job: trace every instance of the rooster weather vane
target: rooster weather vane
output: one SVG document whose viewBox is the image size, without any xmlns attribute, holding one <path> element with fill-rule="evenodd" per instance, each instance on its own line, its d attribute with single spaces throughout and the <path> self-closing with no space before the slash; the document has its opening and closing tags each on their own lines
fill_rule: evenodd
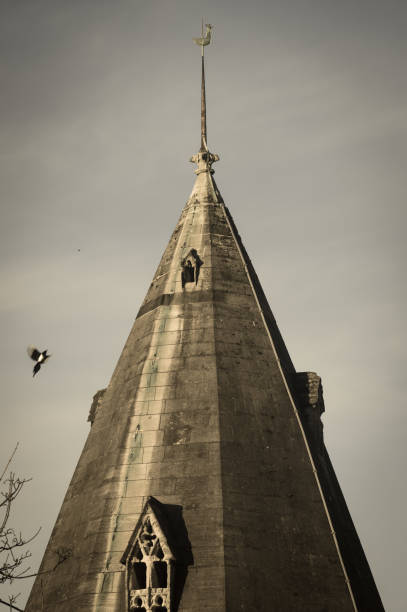
<svg viewBox="0 0 407 612">
<path fill-rule="evenodd" d="M 206 26 L 206 31 L 204 36 L 203 29 L 203 21 L 202 19 L 201 37 L 199 38 L 193 38 L 193 41 L 199 46 L 201 46 L 202 54 L 203 56 L 204 54 L 204 47 L 210 44 L 211 40 L 211 31 L 213 27 L 213 25 L 209 24 L 205 24 Z"/>
</svg>

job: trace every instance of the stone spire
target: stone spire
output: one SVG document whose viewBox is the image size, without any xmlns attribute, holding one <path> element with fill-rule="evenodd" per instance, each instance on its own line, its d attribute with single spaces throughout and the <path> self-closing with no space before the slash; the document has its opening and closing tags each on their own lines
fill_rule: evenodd
<svg viewBox="0 0 407 612">
<path fill-rule="evenodd" d="M 96 393 L 90 414 L 91 429 L 65 498 L 25 612 L 65 612 L 82 609 L 94 612 L 205 612 L 325 610 L 332 612 L 374 612 L 384 610 L 324 445 L 320 417 L 324 409 L 320 377 L 311 372 L 296 372 L 258 279 L 231 216 L 213 180 L 212 158 L 204 138 L 204 146 L 193 159 L 197 166 L 195 183 L 135 320 L 107 389 Z M 72 555 L 55 569 L 58 551 L 69 549 Z"/>
</svg>

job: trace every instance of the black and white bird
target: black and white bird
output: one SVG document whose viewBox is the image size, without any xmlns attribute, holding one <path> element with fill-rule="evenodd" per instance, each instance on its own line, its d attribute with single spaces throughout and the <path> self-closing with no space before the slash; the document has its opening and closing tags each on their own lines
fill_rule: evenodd
<svg viewBox="0 0 407 612">
<path fill-rule="evenodd" d="M 33 378 L 37 374 L 40 369 L 42 364 L 52 355 L 47 355 L 47 350 L 42 351 L 42 352 L 32 345 L 27 347 L 27 352 L 30 358 L 36 362 L 33 371 Z"/>
</svg>

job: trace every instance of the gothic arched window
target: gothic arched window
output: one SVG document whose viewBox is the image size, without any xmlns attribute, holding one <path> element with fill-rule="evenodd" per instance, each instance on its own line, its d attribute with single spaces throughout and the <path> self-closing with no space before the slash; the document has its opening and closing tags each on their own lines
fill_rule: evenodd
<svg viewBox="0 0 407 612">
<path fill-rule="evenodd" d="M 161 509 L 162 505 L 153 498 L 149 498 L 132 535 L 128 546 L 122 558 L 122 563 L 126 564 L 127 586 L 127 608 L 129 612 L 173 612 L 171 601 L 173 597 L 172 592 L 176 567 L 176 558 L 169 545 L 163 513 Z"/>
<path fill-rule="evenodd" d="M 181 274 L 182 287 L 184 288 L 186 283 L 193 283 L 197 284 L 199 277 L 200 268 L 203 264 L 196 249 L 192 249 L 188 252 L 187 256 L 182 259 L 181 264 L 182 269 Z"/>
</svg>

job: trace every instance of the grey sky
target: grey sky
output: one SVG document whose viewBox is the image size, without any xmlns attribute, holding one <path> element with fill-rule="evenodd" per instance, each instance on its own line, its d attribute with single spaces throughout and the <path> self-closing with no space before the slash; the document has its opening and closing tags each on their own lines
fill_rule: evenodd
<svg viewBox="0 0 407 612">
<path fill-rule="evenodd" d="M 387 611 L 400 612 L 406 608 L 405 553 L 405 359 L 406 355 L 405 274 L 407 91 L 406 60 L 407 3 L 400 2 L 308 0 L 270 1 L 163 1 L 43 0 L 17 2 L 2 0 L 0 27 L 1 97 L 1 303 L 2 387 L 0 459 L 4 464 L 17 439 L 21 446 L 14 467 L 23 475 L 34 476 L 16 508 L 15 521 L 28 534 L 42 524 L 42 532 L 32 546 L 34 569 L 39 563 L 88 430 L 86 420 L 93 393 L 107 385 L 134 318 L 193 183 L 193 167 L 187 160 L 199 148 L 199 53 L 191 38 L 199 35 L 201 15 L 215 25 L 213 43 L 207 53 L 208 145 L 222 160 L 215 165 L 217 183 L 241 233 L 298 371 L 314 370 L 322 376 L 327 411 L 324 417 L 326 443 Z M 30 342 L 49 349 L 53 356 L 34 381 L 25 348 Z M 21 582 L 13 591 L 23 591 L 18 604 L 23 605 L 30 586 Z"/>
</svg>

